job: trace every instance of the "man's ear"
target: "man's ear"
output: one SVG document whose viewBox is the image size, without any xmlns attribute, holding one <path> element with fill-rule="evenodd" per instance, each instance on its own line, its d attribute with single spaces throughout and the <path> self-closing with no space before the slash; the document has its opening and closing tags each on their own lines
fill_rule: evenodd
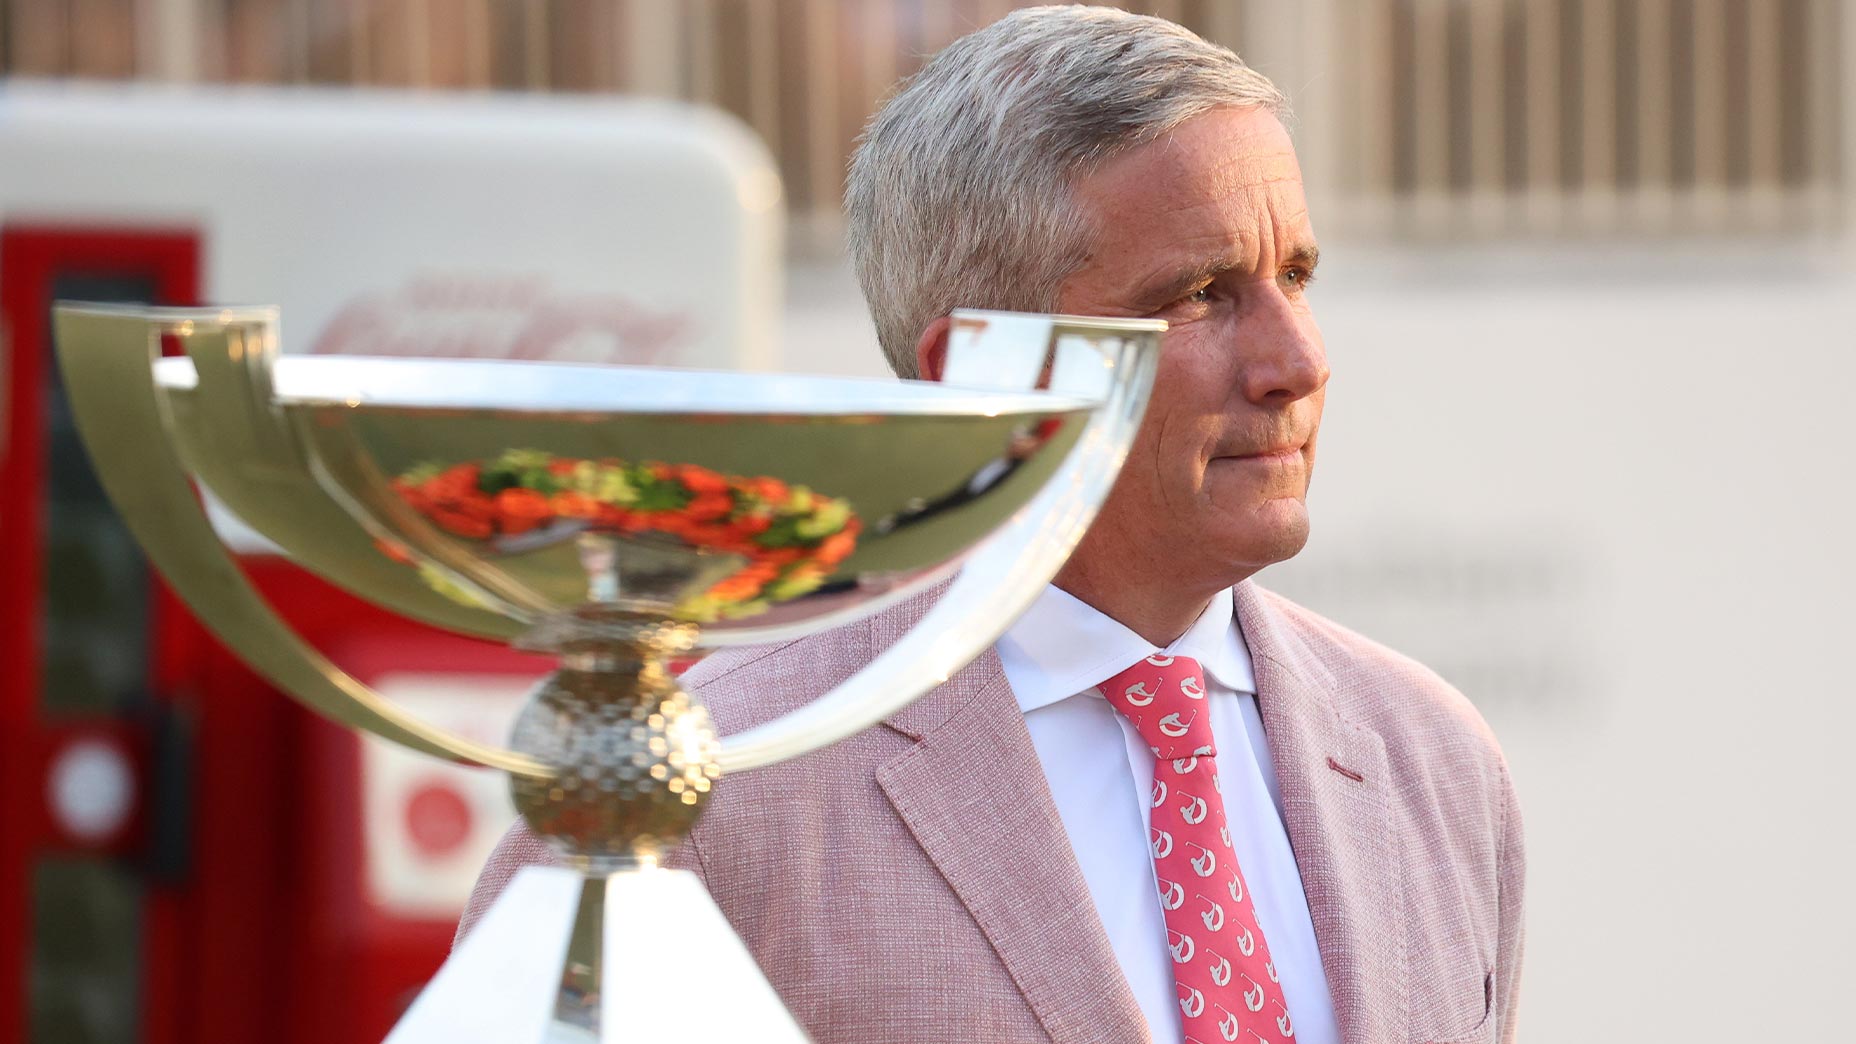
<svg viewBox="0 0 1856 1044">
<path fill-rule="evenodd" d="M 920 380 L 941 381 L 945 370 L 947 348 L 951 319 L 947 315 L 934 319 L 923 331 L 916 346 L 916 362 Z"/>
</svg>

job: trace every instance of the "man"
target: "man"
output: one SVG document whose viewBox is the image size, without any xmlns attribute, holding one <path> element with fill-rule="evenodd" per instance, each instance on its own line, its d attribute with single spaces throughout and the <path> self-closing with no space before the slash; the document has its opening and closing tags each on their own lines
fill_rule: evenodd
<svg viewBox="0 0 1856 1044">
<path fill-rule="evenodd" d="M 798 1020 L 820 1041 L 1488 1041 L 1512 1039 L 1521 944 L 1522 832 L 1504 760 L 1484 724 L 1463 698 L 1425 668 L 1257 587 L 1249 577 L 1303 548 L 1309 527 L 1304 503 L 1329 369 L 1306 294 L 1318 257 L 1279 92 L 1230 53 L 1162 20 L 1082 7 L 1023 10 L 946 48 L 873 118 L 851 168 L 848 195 L 852 251 L 883 347 L 900 376 L 938 379 L 946 352 L 948 311 L 959 306 L 1164 318 L 1171 323 L 1149 412 L 1112 495 L 1057 581 L 987 655 L 882 725 L 813 755 L 723 781 L 677 862 L 699 872 Z M 775 648 L 718 653 L 685 679 L 728 734 L 805 702 L 847 676 L 921 617 L 932 595 L 850 627 Z M 464 931 L 519 865 L 549 857 L 519 826 L 487 867 Z"/>
</svg>

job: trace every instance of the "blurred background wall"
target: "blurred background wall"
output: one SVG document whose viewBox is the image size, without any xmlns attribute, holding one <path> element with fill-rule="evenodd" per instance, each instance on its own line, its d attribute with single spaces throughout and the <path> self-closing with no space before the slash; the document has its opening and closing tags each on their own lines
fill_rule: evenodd
<svg viewBox="0 0 1856 1044">
<path fill-rule="evenodd" d="M 1314 296 L 1334 368 L 1314 502 L 1316 535 L 1304 554 L 1261 580 L 1432 665 L 1476 701 L 1505 743 L 1522 794 L 1531 856 L 1523 1040 L 1847 1040 L 1841 989 L 1856 967 L 1844 942 L 1856 922 L 1844 877 L 1853 852 L 1843 738 L 1855 727 L 1845 649 L 1856 620 L 1848 395 L 1856 380 L 1856 256 L 1849 223 L 1856 144 L 1856 10 L 1837 0 L 1155 0 L 1122 6 L 1174 19 L 1236 50 L 1289 91 L 1325 265 Z M 0 75 L 22 77 L 655 95 L 712 104 L 735 114 L 768 143 L 785 181 L 790 227 L 782 367 L 873 375 L 883 370 L 842 250 L 839 190 L 854 134 L 892 83 L 950 40 L 1017 4 L 915 0 L 549 0 L 0 0 Z M 96 1009 L 43 1040 L 136 1040 L 137 1009 L 120 991 L 136 974 L 106 936 L 38 960 L 37 1005 Z"/>
</svg>

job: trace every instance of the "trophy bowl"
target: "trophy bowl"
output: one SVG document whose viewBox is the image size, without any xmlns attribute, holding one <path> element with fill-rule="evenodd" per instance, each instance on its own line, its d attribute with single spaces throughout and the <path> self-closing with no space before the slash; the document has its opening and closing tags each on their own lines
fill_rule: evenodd
<svg viewBox="0 0 1856 1044">
<path fill-rule="evenodd" d="M 158 569 L 208 628 L 275 685 L 333 719 L 431 753 L 507 771 L 518 811 L 573 871 L 524 872 L 415 1004 L 392 1040 L 535 1039 L 518 1025 L 566 1039 L 703 1030 L 802 1040 L 693 876 L 659 869 L 723 775 L 810 752 L 881 720 L 976 657 L 1025 608 L 1066 558 L 1112 483 L 1146 405 L 1164 322 L 957 311 L 941 383 L 522 362 L 280 355 L 276 310 L 58 306 L 56 341 L 75 418 L 103 485 Z M 216 538 L 195 494 L 195 482 L 305 567 L 368 601 L 447 631 L 550 653 L 560 662 L 520 712 L 508 749 L 467 742 L 413 718 L 309 649 L 256 594 Z M 827 695 L 737 736 L 717 737 L 701 704 L 676 686 L 667 659 L 691 648 L 785 641 L 848 622 L 957 574 L 918 628 Z M 650 952 L 671 944 L 714 970 L 702 983 L 758 999 L 719 1014 Z M 505 1021 L 470 1012 L 493 982 L 507 1001 L 525 973 L 538 984 L 532 1004 L 504 1003 Z M 535 957 L 512 969 L 511 952 Z"/>
</svg>

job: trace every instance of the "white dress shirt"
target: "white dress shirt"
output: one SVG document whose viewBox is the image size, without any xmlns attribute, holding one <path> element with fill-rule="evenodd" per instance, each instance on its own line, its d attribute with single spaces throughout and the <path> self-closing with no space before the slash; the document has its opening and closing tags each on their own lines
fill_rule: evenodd
<svg viewBox="0 0 1856 1044">
<path fill-rule="evenodd" d="M 1299 1044 L 1338 1044 L 1340 1037 L 1298 869 L 1282 819 L 1280 795 L 1256 701 L 1254 672 L 1229 589 L 1216 596 L 1187 633 L 1163 651 L 1082 601 L 1052 585 L 995 646 L 1025 719 L 1056 804 L 1111 946 L 1157 1044 L 1182 1041 L 1182 1022 L 1149 844 L 1149 795 L 1155 758 L 1133 727 L 1094 686 L 1156 651 L 1190 657 L 1204 668 L 1222 794 L 1232 843 L 1276 967 Z"/>
</svg>

